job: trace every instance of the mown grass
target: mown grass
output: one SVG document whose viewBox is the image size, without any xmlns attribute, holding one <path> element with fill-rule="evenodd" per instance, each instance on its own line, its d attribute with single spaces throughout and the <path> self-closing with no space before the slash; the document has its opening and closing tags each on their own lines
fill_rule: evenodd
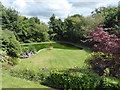
<svg viewBox="0 0 120 90">
<path fill-rule="evenodd" d="M 36 68 L 66 68 L 77 67 L 81 67 L 85 66 L 85 62 L 84 62 L 87 57 L 89 54 L 90 53 L 84 50 L 69 50 L 61 49 L 57 49 L 47 50 L 45 49 L 43 50 L 34 56 L 31 57 L 26 59 L 22 59 L 21 63 L 13 68 L 19 69 L 18 68 L 20 69 L 29 68 L 33 69 L 32 68 L 38 69 Z"/>
</svg>

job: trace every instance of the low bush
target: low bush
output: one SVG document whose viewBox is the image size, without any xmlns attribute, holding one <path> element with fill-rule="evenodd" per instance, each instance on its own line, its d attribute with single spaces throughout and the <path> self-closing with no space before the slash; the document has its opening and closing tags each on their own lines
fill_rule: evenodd
<svg viewBox="0 0 120 90">
<path fill-rule="evenodd" d="M 6 66 L 6 64 L 9 64 L 8 66 L 11 65 L 13 65 L 11 66 L 15 65 L 19 64 L 21 60 L 20 59 L 16 57 L 12 57 L 8 55 L 7 55 L 6 51 L 0 51 L 0 63 L 1 61 L 3 65 L 4 66 Z M 3 63 L 5 63 L 4 65 Z"/>
<path fill-rule="evenodd" d="M 3 62 L 1 63 L 6 62 L 7 62 L 9 58 L 9 55 L 8 57 L 6 51 L 2 51 L 1 49 L 0 54 L 0 62 Z"/>
<path fill-rule="evenodd" d="M 100 52 L 95 52 L 91 54 L 86 61 L 90 68 L 93 70 L 101 76 L 112 76 L 113 77 L 120 78 L 120 57 L 118 57 L 112 54 Z"/>
<path fill-rule="evenodd" d="M 53 71 L 49 74 L 51 75 L 47 78 L 46 83 L 51 84 L 51 86 L 55 87 L 56 88 L 72 89 L 76 88 L 78 89 L 82 89 L 80 90 L 85 89 L 90 89 L 88 88 L 92 89 L 96 88 L 100 83 L 101 79 L 98 75 L 92 72 L 86 73 L 78 72 L 74 71 L 76 72 L 57 71 Z"/>
<path fill-rule="evenodd" d="M 16 65 L 20 63 L 22 61 L 18 58 L 12 58 L 12 60 L 10 64 L 12 65 Z"/>
</svg>

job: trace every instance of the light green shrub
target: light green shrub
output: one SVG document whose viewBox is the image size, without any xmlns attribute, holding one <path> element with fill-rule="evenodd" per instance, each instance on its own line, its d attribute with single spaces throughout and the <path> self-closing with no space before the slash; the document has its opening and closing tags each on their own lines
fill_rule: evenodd
<svg viewBox="0 0 120 90">
<path fill-rule="evenodd" d="M 102 88 L 112 90 L 120 89 L 120 80 L 119 80 L 112 78 L 103 78 L 101 86 Z"/>
</svg>

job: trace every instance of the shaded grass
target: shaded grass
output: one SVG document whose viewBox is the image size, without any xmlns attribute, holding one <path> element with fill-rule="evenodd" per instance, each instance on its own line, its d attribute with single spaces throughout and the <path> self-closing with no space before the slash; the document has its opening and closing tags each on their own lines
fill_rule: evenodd
<svg viewBox="0 0 120 90">
<path fill-rule="evenodd" d="M 60 43 L 52 42 L 50 43 L 40 43 L 36 44 L 38 43 L 34 44 L 30 43 L 32 44 L 23 44 L 22 47 L 23 49 L 28 48 L 33 48 L 37 50 L 37 51 L 41 49 L 46 48 L 50 46 L 53 46 L 54 48 L 63 49 L 78 50 L 80 49 L 78 46 L 78 48 L 70 44 L 64 43 Z"/>
</svg>

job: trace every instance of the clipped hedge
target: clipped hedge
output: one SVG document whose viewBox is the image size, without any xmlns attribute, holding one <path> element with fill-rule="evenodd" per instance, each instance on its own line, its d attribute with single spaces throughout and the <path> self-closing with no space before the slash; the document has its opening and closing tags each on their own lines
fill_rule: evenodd
<svg viewBox="0 0 120 90">
<path fill-rule="evenodd" d="M 57 88 L 72 89 L 76 88 L 78 89 L 82 89 L 80 90 L 85 89 L 89 89 L 87 88 L 93 89 L 97 87 L 100 83 L 101 79 L 97 74 L 89 72 L 91 73 L 88 74 L 87 72 L 87 74 L 79 72 L 75 72 L 69 73 L 71 72 L 57 71 L 52 71 L 50 74 L 50 75 L 47 80 L 46 82 L 50 84 L 52 84 L 50 85 Z"/>
</svg>

